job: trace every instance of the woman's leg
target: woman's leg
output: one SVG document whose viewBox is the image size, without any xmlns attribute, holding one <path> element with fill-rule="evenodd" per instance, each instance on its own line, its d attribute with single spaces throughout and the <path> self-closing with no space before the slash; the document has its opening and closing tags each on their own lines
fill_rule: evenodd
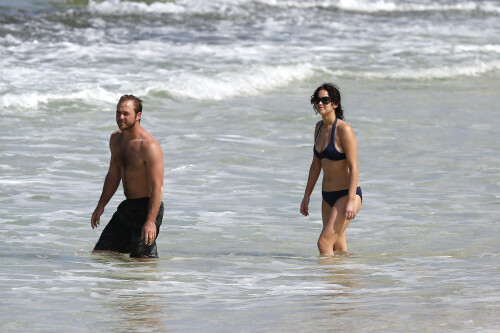
<svg viewBox="0 0 500 333">
<path fill-rule="evenodd" d="M 318 248 L 321 255 L 330 256 L 334 256 L 334 249 L 337 250 L 347 251 L 347 246 L 345 238 L 345 231 L 351 221 L 345 219 L 345 207 L 347 202 L 348 196 L 344 196 L 337 200 L 333 207 L 330 207 L 324 200 L 322 205 L 323 225 L 323 229 L 318 240 Z M 356 212 L 359 212 L 361 205 L 361 198 L 356 195 Z"/>
<path fill-rule="evenodd" d="M 345 252 L 347 251 L 346 232 L 345 230 L 339 237 L 335 243 L 334 242 L 333 250 L 334 252 L 338 251 Z"/>
</svg>

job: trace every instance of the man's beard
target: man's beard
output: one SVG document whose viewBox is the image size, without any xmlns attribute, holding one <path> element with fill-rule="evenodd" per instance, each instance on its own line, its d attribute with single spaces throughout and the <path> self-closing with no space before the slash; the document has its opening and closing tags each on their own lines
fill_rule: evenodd
<svg viewBox="0 0 500 333">
<path fill-rule="evenodd" d="M 137 121 L 132 122 L 134 123 L 121 122 L 123 123 L 118 124 L 119 129 L 122 130 L 128 130 L 134 127 Z"/>
</svg>

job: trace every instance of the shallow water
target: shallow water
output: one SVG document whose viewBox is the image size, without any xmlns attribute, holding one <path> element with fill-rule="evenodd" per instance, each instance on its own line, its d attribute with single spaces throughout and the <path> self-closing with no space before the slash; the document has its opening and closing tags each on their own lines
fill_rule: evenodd
<svg viewBox="0 0 500 333">
<path fill-rule="evenodd" d="M 0 142 L 0 226 L 0 291 L 0 330 L 7 332 L 65 332 L 69 326 L 74 332 L 100 331 L 125 332 L 208 331 L 415 331 L 492 332 L 500 329 L 499 310 L 500 299 L 498 221 L 500 211 L 499 76 L 499 7 L 496 1 L 309 1 L 136 1 L 74 1 L 57 3 L 40 1 L 0 1 Z M 109 161 L 108 136 L 116 129 L 113 110 L 120 94 L 133 93 L 144 99 L 143 126 L 161 142 L 165 157 L 164 218 L 158 244 L 161 259 L 142 263 L 122 255 L 93 255 L 89 254 L 103 228 L 90 229 L 90 215 L 98 200 Z M 324 81 L 335 81 L 341 88 L 346 119 L 357 133 L 363 208 L 346 232 L 350 252 L 331 258 L 319 258 L 315 244 L 321 227 L 319 186 L 314 193 L 308 219 L 298 213 L 311 159 L 315 117 L 308 100 L 315 88 Z M 121 188 L 109 204 L 101 221 L 107 221 L 123 197 Z"/>
</svg>

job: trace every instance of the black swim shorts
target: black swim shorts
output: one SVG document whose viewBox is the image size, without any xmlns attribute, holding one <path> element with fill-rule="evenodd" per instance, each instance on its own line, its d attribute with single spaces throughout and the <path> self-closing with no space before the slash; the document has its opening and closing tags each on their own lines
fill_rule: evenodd
<svg viewBox="0 0 500 333">
<path fill-rule="evenodd" d="M 130 253 L 130 257 L 139 258 L 158 258 L 156 239 L 151 245 L 147 245 L 144 241 L 141 236 L 143 226 L 147 218 L 149 206 L 149 198 L 142 198 L 138 199 L 128 199 L 123 201 L 118 207 L 110 221 L 104 229 L 93 250 L 102 250 L 113 251 L 123 253 Z M 162 201 L 155 223 L 156 225 L 156 238 L 159 233 L 164 211 L 164 206 Z"/>
</svg>

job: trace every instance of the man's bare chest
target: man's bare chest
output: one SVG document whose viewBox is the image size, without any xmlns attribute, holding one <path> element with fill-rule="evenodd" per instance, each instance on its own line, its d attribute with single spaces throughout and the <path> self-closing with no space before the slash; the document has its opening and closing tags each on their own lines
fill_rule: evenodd
<svg viewBox="0 0 500 333">
<path fill-rule="evenodd" d="M 123 170 L 133 172 L 140 171 L 145 168 L 145 162 L 140 144 L 128 143 L 126 144 L 122 144 L 117 147 L 115 156 L 118 164 Z"/>
</svg>

